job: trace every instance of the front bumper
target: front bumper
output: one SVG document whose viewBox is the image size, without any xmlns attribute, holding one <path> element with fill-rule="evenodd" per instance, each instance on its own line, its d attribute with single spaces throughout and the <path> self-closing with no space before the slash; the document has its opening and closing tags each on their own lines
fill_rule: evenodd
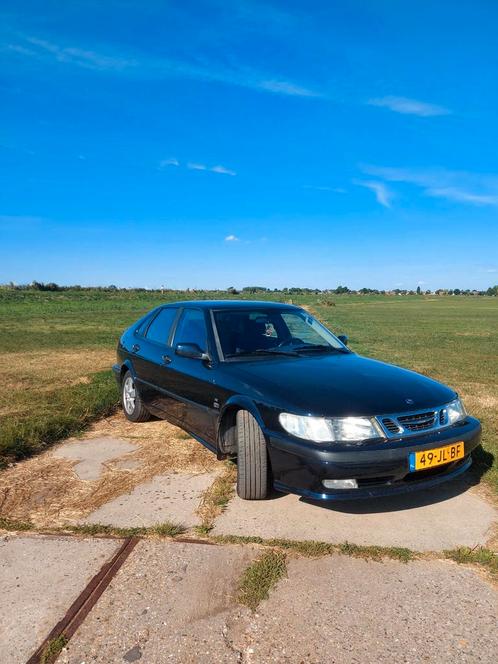
<svg viewBox="0 0 498 664">
<path fill-rule="evenodd" d="M 304 441 L 282 433 L 266 432 L 275 488 L 280 491 L 295 493 L 315 500 L 347 500 L 389 495 L 427 488 L 449 480 L 465 472 L 472 463 L 470 453 L 480 444 L 481 430 L 480 421 L 468 416 L 465 421 L 444 429 L 402 439 L 367 443 L 354 446 L 321 445 Z M 411 472 L 409 466 L 409 453 L 417 451 L 426 450 L 454 443 L 464 441 L 464 458 L 454 462 L 428 470 Z M 358 489 L 327 490 L 321 482 L 326 479 L 357 479 Z"/>
</svg>

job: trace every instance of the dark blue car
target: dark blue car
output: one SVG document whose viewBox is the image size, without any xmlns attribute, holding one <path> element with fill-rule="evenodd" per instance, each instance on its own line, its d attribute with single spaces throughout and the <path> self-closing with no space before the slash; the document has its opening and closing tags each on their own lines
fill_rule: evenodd
<svg viewBox="0 0 498 664">
<path fill-rule="evenodd" d="M 378 496 L 428 487 L 458 476 L 471 466 L 471 451 L 480 443 L 480 421 L 468 415 L 456 393 L 451 388 L 414 372 L 357 355 L 347 348 L 347 338 L 335 336 L 304 309 L 279 303 L 240 301 L 191 301 L 160 306 L 132 325 L 122 336 L 117 349 L 118 361 L 113 368 L 121 390 L 124 413 L 129 420 L 140 423 L 154 415 L 178 425 L 222 458 L 237 457 L 237 492 L 244 499 L 264 499 L 272 488 L 316 499 L 331 500 Z"/>
</svg>

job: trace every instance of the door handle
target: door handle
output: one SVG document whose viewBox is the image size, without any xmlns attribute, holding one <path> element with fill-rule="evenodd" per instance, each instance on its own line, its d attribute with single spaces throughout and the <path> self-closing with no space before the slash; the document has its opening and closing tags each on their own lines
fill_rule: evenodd
<svg viewBox="0 0 498 664">
<path fill-rule="evenodd" d="M 137 352 L 140 350 L 140 346 L 138 344 L 134 344 L 132 347 L 132 352 L 136 353 Z"/>
<path fill-rule="evenodd" d="M 167 364 L 171 363 L 172 359 L 170 356 L 166 355 L 162 355 L 162 359 L 165 364 Z"/>
</svg>

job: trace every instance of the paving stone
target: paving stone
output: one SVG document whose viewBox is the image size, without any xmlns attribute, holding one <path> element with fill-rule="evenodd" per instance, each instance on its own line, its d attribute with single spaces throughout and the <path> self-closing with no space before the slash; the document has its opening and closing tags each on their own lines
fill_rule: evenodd
<svg viewBox="0 0 498 664">
<path fill-rule="evenodd" d="M 0 662 L 7 664 L 23 664 L 39 646 L 59 620 L 63 618 L 67 610 L 90 580 L 111 557 L 121 542 L 113 540 L 61 537 L 2 535 L 0 539 Z"/>
<path fill-rule="evenodd" d="M 238 655 L 231 647 L 225 636 L 226 620 L 231 611 L 240 611 L 235 601 L 238 582 L 243 571 L 259 552 L 255 549 L 248 547 L 174 543 L 144 541 L 139 543 L 111 583 L 58 660 L 60 664 L 80 664 L 84 662 L 111 663 L 140 661 L 149 664 L 170 662 L 235 664 L 240 661 Z"/>
<path fill-rule="evenodd" d="M 406 564 L 394 561 L 373 562 L 339 555 L 316 560 L 302 559 L 289 561 L 287 575 L 249 621 L 235 621 L 229 633 L 233 647 L 241 653 L 241 661 L 253 664 L 279 663 L 348 664 L 379 664 L 383 662 L 458 664 L 495 664 L 498 651 L 498 604 L 496 591 L 473 570 L 447 561 L 415 561 Z"/>
<path fill-rule="evenodd" d="M 230 503 L 227 509 L 216 521 L 213 534 L 253 535 L 265 538 L 285 538 L 297 540 L 316 540 L 334 543 L 348 542 L 361 545 L 399 546 L 421 551 L 440 550 L 462 546 L 484 545 L 491 534 L 493 524 L 497 521 L 498 512 L 493 506 L 471 490 L 456 492 L 454 486 L 434 489 L 423 493 L 373 500 L 352 501 L 347 503 L 310 503 L 294 495 L 275 494 L 274 499 L 265 501 L 244 501 L 236 497 Z"/>
<path fill-rule="evenodd" d="M 99 478 L 103 470 L 105 463 L 123 456 L 137 449 L 136 445 L 124 440 L 108 437 L 68 441 L 55 449 L 53 453 L 55 457 L 79 461 L 74 465 L 74 470 L 80 479 L 85 480 L 95 480 Z"/>
<path fill-rule="evenodd" d="M 195 514 L 203 493 L 216 478 L 216 473 L 192 474 L 177 473 L 157 476 L 151 481 L 137 486 L 131 493 L 119 496 L 90 514 L 80 523 L 98 523 L 121 527 L 149 526 L 168 521 L 181 524 L 190 527 L 200 523 L 200 518 Z"/>
</svg>

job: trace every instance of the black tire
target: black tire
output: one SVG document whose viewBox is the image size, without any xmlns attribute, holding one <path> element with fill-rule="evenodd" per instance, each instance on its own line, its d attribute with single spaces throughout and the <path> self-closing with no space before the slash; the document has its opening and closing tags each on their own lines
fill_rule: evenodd
<svg viewBox="0 0 498 664">
<path fill-rule="evenodd" d="M 237 414 L 237 441 L 238 445 L 237 464 L 237 495 L 246 500 L 261 500 L 267 497 L 269 489 L 269 467 L 266 443 L 263 433 L 256 420 L 248 411 L 240 410 Z"/>
<path fill-rule="evenodd" d="M 133 377 L 130 371 L 127 371 L 122 378 L 121 387 L 121 402 L 125 416 L 129 421 L 136 422 L 144 422 L 151 419 L 151 415 L 144 405 L 136 388 Z M 130 387 L 132 387 L 134 394 L 133 399 L 131 396 Z"/>
</svg>

